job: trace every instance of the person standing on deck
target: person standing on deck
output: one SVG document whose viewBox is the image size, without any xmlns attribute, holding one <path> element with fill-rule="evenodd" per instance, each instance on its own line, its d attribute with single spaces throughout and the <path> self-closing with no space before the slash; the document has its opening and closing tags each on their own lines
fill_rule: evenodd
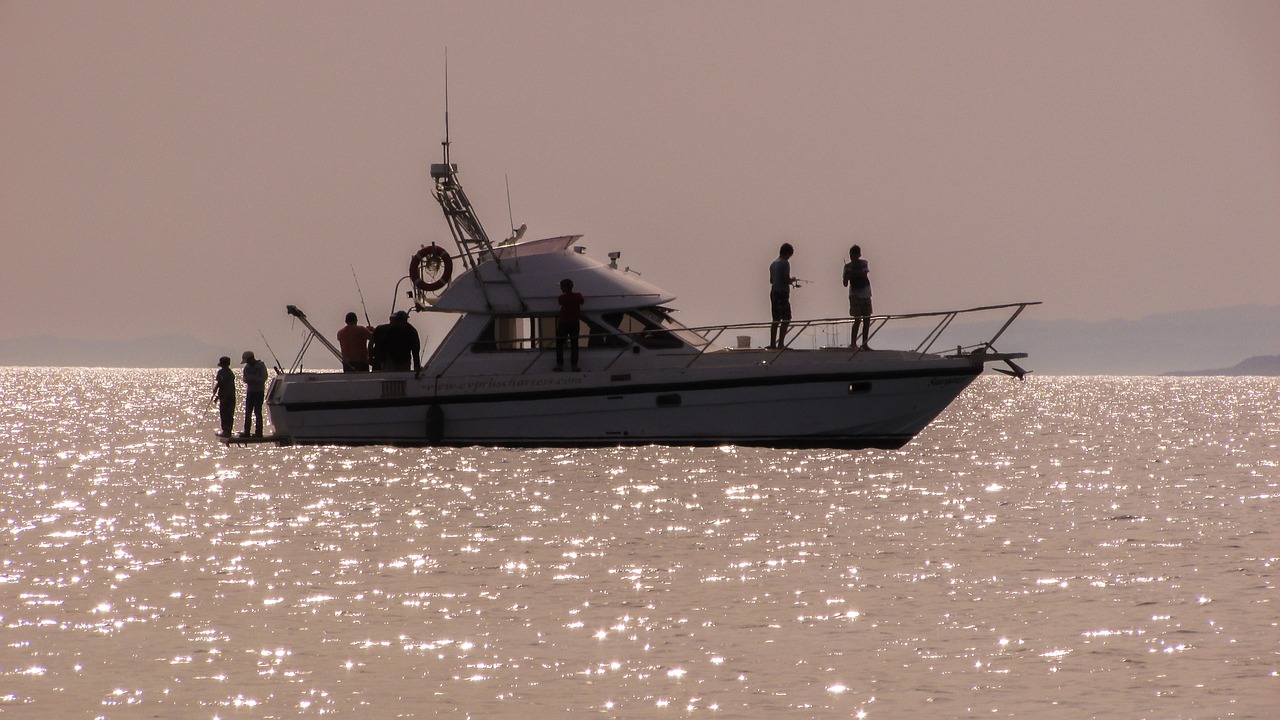
<svg viewBox="0 0 1280 720">
<path fill-rule="evenodd" d="M 265 399 L 265 389 L 268 376 L 267 368 L 264 362 L 257 359 L 252 351 L 246 351 L 242 354 L 243 372 L 243 377 L 246 387 L 246 397 L 244 430 L 239 436 L 244 437 L 250 436 L 251 424 L 251 419 L 256 419 L 256 425 L 253 432 L 253 437 L 263 437 L 263 406 Z"/>
<path fill-rule="evenodd" d="M 375 341 L 377 353 L 381 363 L 381 370 L 391 372 L 405 372 L 412 369 L 417 375 L 421 373 L 420 352 L 420 337 L 413 325 L 409 324 L 408 313 L 402 310 L 394 314 L 389 325 L 380 327 L 375 330 Z"/>
<path fill-rule="evenodd" d="M 337 337 L 341 351 L 344 372 L 368 372 L 370 368 L 370 343 L 373 337 L 373 328 L 358 325 L 358 316 L 353 312 L 348 312 L 345 317 L 345 325 L 337 331 Z"/>
<path fill-rule="evenodd" d="M 771 316 L 770 337 L 768 349 L 777 349 L 783 347 L 791 318 L 790 288 L 797 281 L 790 273 L 789 261 L 795 252 L 790 243 L 783 243 L 780 248 L 778 257 L 769 267 Z"/>
<path fill-rule="evenodd" d="M 218 401 L 220 422 L 220 430 L 218 434 L 221 437 L 231 437 L 235 411 L 236 401 L 235 374 L 230 367 L 230 357 L 224 356 L 219 359 L 218 365 L 219 369 L 215 376 L 214 395 Z"/>
<path fill-rule="evenodd" d="M 560 286 L 562 293 L 558 299 L 560 308 L 556 323 L 556 340 L 555 344 L 556 360 L 554 371 L 562 371 L 564 366 L 564 351 L 566 342 L 570 347 L 570 363 L 572 372 L 579 372 L 579 344 L 581 308 L 585 301 L 584 296 L 580 293 L 572 291 L 574 286 L 572 280 L 566 278 L 561 281 Z"/>
<path fill-rule="evenodd" d="M 869 317 L 872 313 L 871 288 L 869 277 L 869 262 L 862 258 L 860 246 L 855 244 L 849 249 L 850 262 L 845 264 L 843 272 L 843 284 L 848 288 L 849 302 L 849 313 L 854 319 L 851 334 L 850 347 L 856 347 L 859 329 L 861 325 L 861 350 L 869 350 L 868 339 L 870 325 Z"/>
</svg>

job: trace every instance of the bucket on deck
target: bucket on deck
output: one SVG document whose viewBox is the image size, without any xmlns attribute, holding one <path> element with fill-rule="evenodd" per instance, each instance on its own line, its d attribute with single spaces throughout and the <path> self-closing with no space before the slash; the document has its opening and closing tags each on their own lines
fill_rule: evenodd
<svg viewBox="0 0 1280 720">
<path fill-rule="evenodd" d="M 751 336 L 744 335 L 740 335 L 736 337 L 737 341 L 737 348 L 742 349 L 746 349 L 751 347 L 751 343 L 752 339 Z"/>
</svg>

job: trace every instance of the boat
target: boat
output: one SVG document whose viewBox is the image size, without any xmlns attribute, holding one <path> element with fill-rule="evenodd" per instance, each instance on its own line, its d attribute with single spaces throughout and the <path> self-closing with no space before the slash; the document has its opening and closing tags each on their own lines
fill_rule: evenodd
<svg viewBox="0 0 1280 720">
<path fill-rule="evenodd" d="M 1016 362 L 1027 354 L 996 351 L 995 343 L 1032 301 L 941 312 L 872 316 L 872 339 L 891 337 L 897 324 L 923 323 L 923 337 L 909 349 L 860 349 L 831 339 L 849 336 L 851 317 L 796 321 L 779 347 L 757 347 L 751 340 L 768 322 L 689 327 L 676 320 L 675 297 L 617 262 L 620 253 L 610 253 L 608 264 L 587 255 L 575 235 L 525 240 L 523 226 L 506 239 L 492 243 L 464 191 L 445 135 L 442 163 L 431 164 L 432 192 L 452 233 L 453 251 L 433 243 L 414 252 L 406 280 L 413 284 L 411 312 L 455 313 L 454 325 L 419 371 L 329 372 L 301 370 L 302 352 L 290 371 L 278 370 L 267 395 L 276 444 L 544 447 L 577 447 L 657 444 L 688 446 L 744 445 L 777 448 L 901 448 L 926 427 L 991 363 L 1019 379 L 1027 373 Z M 562 279 L 583 295 L 579 367 L 557 368 L 554 328 Z M 947 332 L 973 317 L 997 313 L 994 333 L 935 352 Z M 292 304 L 287 310 L 306 325 L 314 338 L 338 356 L 338 351 Z"/>
</svg>

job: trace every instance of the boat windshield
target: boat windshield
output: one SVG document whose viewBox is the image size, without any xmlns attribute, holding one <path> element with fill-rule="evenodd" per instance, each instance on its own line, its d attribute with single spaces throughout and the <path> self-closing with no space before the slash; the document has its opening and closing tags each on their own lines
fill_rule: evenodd
<svg viewBox="0 0 1280 720">
<path fill-rule="evenodd" d="M 568 235 L 496 246 L 492 248 L 492 255 L 502 259 L 516 258 L 563 251 L 572 246 L 582 235 Z M 491 254 L 487 252 L 481 255 L 482 260 L 488 260 Z"/>
<path fill-rule="evenodd" d="M 685 347 L 702 348 L 709 343 L 703 336 L 675 321 L 666 309 L 655 307 L 606 313 L 598 317 L 584 316 L 581 321 L 580 340 L 585 348 L 625 348 L 634 343 L 647 349 L 662 350 L 680 349 Z M 555 347 L 555 318 L 551 316 L 499 316 L 492 319 L 479 334 L 472 346 L 472 352 L 516 351 L 543 350 Z"/>
<path fill-rule="evenodd" d="M 673 349 L 689 345 L 698 349 L 707 343 L 705 338 L 675 321 L 667 310 L 656 306 L 623 312 L 605 313 L 601 317 L 605 322 L 643 347 L 651 349 Z"/>
</svg>

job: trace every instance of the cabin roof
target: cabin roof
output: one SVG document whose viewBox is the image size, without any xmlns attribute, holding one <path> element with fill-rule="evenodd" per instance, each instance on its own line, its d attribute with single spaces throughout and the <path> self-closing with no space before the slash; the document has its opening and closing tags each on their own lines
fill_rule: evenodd
<svg viewBox="0 0 1280 720">
<path fill-rule="evenodd" d="M 552 314 L 558 312 L 561 279 L 571 279 L 577 292 L 585 297 L 584 311 L 603 312 L 666 304 L 676 298 L 633 273 L 611 267 L 572 249 L 572 244 L 582 236 L 562 236 L 495 248 L 497 260 L 489 259 L 476 268 L 459 274 L 431 307 L 433 311 L 445 312 L 505 314 L 509 313 Z M 501 262 L 510 282 L 496 265 Z"/>
</svg>

